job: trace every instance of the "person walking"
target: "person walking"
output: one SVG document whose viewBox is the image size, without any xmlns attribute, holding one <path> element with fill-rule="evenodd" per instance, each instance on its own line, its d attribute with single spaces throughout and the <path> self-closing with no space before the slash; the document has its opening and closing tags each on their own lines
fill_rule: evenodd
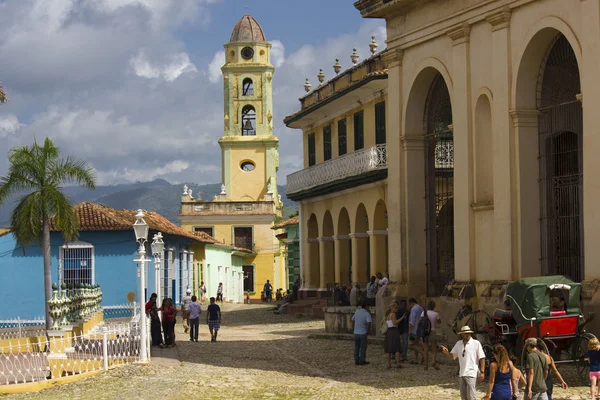
<svg viewBox="0 0 600 400">
<path fill-rule="evenodd" d="M 363 306 L 357 309 L 352 317 L 352 321 L 354 321 L 354 359 L 356 365 L 361 365 L 370 364 L 366 361 L 367 341 L 368 334 L 371 330 L 372 320 L 369 310 L 369 306 L 367 304 L 363 304 Z"/>
<path fill-rule="evenodd" d="M 199 286 L 200 296 L 200 302 L 203 304 L 206 300 L 206 296 L 207 290 L 204 281 L 201 281 L 200 288 Z"/>
<path fill-rule="evenodd" d="M 191 301 L 188 307 L 189 316 L 190 332 L 190 341 L 198 342 L 199 317 L 201 313 L 201 305 L 197 302 L 197 298 L 195 295 L 191 297 Z"/>
<path fill-rule="evenodd" d="M 162 314 L 162 324 L 164 339 L 164 345 L 167 347 L 173 347 L 175 343 L 174 332 L 174 323 L 176 316 L 176 309 L 172 305 L 171 300 L 167 298 L 163 300 L 162 305 L 160 310 Z"/>
<path fill-rule="evenodd" d="M 409 333 L 410 347 L 413 351 L 415 355 L 415 360 L 411 361 L 411 364 L 418 364 L 419 360 L 419 354 L 424 357 L 424 354 L 421 345 L 418 328 L 419 328 L 419 321 L 420 317 L 424 310 L 417 302 L 415 298 L 410 298 L 408 302 L 409 310 L 410 310 L 409 317 Z"/>
<path fill-rule="evenodd" d="M 188 333 L 189 329 L 189 305 L 191 302 L 191 289 L 188 288 L 186 291 L 186 295 L 181 299 L 181 307 L 182 317 L 184 329 L 184 333 Z"/>
<path fill-rule="evenodd" d="M 399 321 L 398 326 L 398 330 L 401 342 L 401 362 L 404 362 L 408 360 L 409 331 L 409 326 L 408 322 L 409 318 L 409 313 L 407 309 L 407 304 L 406 300 L 402 299 L 399 304 L 398 310 L 396 312 L 396 317 Z"/>
<path fill-rule="evenodd" d="M 272 300 L 272 285 L 271 285 L 269 280 L 268 279 L 264 285 L 263 289 L 265 296 L 265 301 L 267 302 L 271 302 Z"/>
<path fill-rule="evenodd" d="M 547 359 L 544 354 L 539 351 L 538 347 L 537 338 L 528 338 L 525 342 L 525 351 L 527 351 L 526 364 L 525 363 L 527 385 L 525 391 L 525 399 L 532 400 L 548 400 L 547 391 L 547 387 L 545 382 L 548 376 L 548 364 Z"/>
<path fill-rule="evenodd" d="M 146 313 L 149 315 L 151 322 L 151 330 L 152 346 L 162 346 L 161 326 L 161 322 L 158 314 L 158 310 L 156 302 L 157 298 L 157 293 L 152 293 L 150 300 L 146 303 L 145 308 Z"/>
<path fill-rule="evenodd" d="M 427 308 L 420 316 L 419 325 L 421 328 L 421 337 L 423 340 L 423 347 L 425 370 L 428 370 L 428 363 L 429 351 L 432 350 L 432 367 L 439 371 L 439 367 L 436 362 L 437 360 L 437 334 L 438 326 L 441 322 L 439 315 L 435 310 L 436 305 L 434 301 L 428 301 Z"/>
<path fill-rule="evenodd" d="M 221 311 L 219 306 L 215 302 L 215 298 L 211 296 L 210 300 L 210 304 L 207 309 L 207 323 L 211 336 L 211 342 L 216 342 L 219 329 L 220 329 L 221 317 Z"/>
<path fill-rule="evenodd" d="M 588 351 L 585 356 L 585 358 L 590 364 L 590 368 L 589 377 L 591 382 L 590 393 L 592 399 L 596 399 L 598 394 L 598 390 L 600 387 L 600 341 L 596 338 L 592 338 L 588 343 Z"/>
<path fill-rule="evenodd" d="M 392 302 L 386 311 L 385 315 L 387 330 L 385 334 L 384 345 L 384 350 L 387 360 L 387 368 L 391 368 L 391 354 L 394 354 L 396 363 L 396 368 L 402 368 L 401 362 L 401 351 L 400 334 L 397 326 L 401 322 L 396 316 L 398 309 L 398 303 Z M 406 318 L 404 316 L 400 318 Z"/>
<path fill-rule="evenodd" d="M 483 398 L 483 400 L 512 400 L 514 395 L 518 393 L 517 382 L 513 380 L 515 368 L 508 358 L 508 354 L 505 348 L 500 344 L 496 344 L 493 348 L 493 353 L 496 361 L 492 362 L 490 365 L 490 370 L 488 388 L 486 395 Z"/>
<path fill-rule="evenodd" d="M 219 283 L 217 290 L 216 302 L 217 301 L 221 301 L 222 304 L 223 300 L 223 284 L 221 283 Z"/>
<path fill-rule="evenodd" d="M 440 346 L 443 353 L 452 360 L 459 359 L 459 387 L 461 400 L 476 400 L 476 382 L 478 377 L 483 382 L 485 369 L 485 355 L 481 343 L 472 337 L 473 332 L 467 324 L 460 329 L 459 334 L 461 338 L 450 351 L 444 346 Z"/>
<path fill-rule="evenodd" d="M 553 358 L 548 354 L 546 346 L 543 345 L 543 340 L 538 337 L 538 348 L 546 357 L 547 362 L 549 367 L 548 371 L 548 375 L 546 379 L 547 393 L 548 400 L 552 400 L 553 388 L 554 384 L 553 380 L 553 376 L 557 377 L 561 383 L 561 387 L 566 390 L 569 387 L 558 370 L 555 362 Z"/>
</svg>

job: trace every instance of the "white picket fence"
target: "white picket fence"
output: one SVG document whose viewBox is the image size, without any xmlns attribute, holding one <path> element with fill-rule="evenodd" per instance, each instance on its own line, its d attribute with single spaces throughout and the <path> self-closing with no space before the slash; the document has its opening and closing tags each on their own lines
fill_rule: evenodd
<svg viewBox="0 0 600 400">
<path fill-rule="evenodd" d="M 45 318 L 39 317 L 32 319 L 20 319 L 19 317 L 15 319 L 0 320 L 0 340 L 7 339 L 33 337 L 45 335 Z"/>
<path fill-rule="evenodd" d="M 11 340 L 9 345 L 0 346 L 0 385 L 16 384 L 49 380 L 63 376 L 83 373 L 100 370 L 105 370 L 111 367 L 140 361 L 140 337 L 139 332 L 133 332 L 128 329 L 121 329 L 110 327 L 103 327 L 101 333 L 75 336 L 70 339 L 41 336 L 34 341 L 24 338 Z"/>
<path fill-rule="evenodd" d="M 109 312 L 118 317 L 109 318 L 86 334 L 76 335 L 71 338 L 52 336 L 52 331 L 46 332 L 44 322 L 38 319 L 30 320 L 10 320 L 0 321 L 0 326 L 6 325 L 9 333 L 0 339 L 9 339 L 0 342 L 0 385 L 7 385 L 50 380 L 64 376 L 108 369 L 117 366 L 141 361 L 140 350 L 140 316 L 137 312 L 133 317 L 127 318 L 118 313 L 121 308 L 133 312 L 130 305 L 126 307 L 112 305 Z M 147 360 L 150 360 L 150 343 L 147 344 Z M 146 329 L 150 331 L 149 320 Z M 149 343 L 151 335 L 147 335 Z"/>
</svg>

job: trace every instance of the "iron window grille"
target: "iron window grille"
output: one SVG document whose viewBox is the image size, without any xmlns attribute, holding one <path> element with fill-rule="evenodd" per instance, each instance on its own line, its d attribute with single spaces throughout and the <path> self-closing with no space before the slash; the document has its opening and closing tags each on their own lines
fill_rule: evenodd
<svg viewBox="0 0 600 400">
<path fill-rule="evenodd" d="M 73 286 L 80 283 L 91 284 L 95 284 L 94 269 L 94 248 L 91 244 L 82 242 L 72 242 L 64 245 L 60 248 L 59 263 L 59 281 L 69 286 Z"/>
</svg>

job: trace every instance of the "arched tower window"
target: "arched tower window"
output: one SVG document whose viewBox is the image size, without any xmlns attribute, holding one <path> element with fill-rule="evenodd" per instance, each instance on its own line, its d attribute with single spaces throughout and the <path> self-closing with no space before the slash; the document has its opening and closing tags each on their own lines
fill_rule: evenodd
<svg viewBox="0 0 600 400">
<path fill-rule="evenodd" d="M 250 105 L 245 105 L 242 110 L 242 136 L 252 136 L 256 135 L 256 130 L 255 126 L 256 118 L 256 113 L 254 107 Z"/>
<path fill-rule="evenodd" d="M 249 78 L 245 78 L 243 81 L 243 88 L 242 92 L 243 96 L 253 96 L 254 94 L 253 87 L 253 83 L 252 79 Z"/>
</svg>

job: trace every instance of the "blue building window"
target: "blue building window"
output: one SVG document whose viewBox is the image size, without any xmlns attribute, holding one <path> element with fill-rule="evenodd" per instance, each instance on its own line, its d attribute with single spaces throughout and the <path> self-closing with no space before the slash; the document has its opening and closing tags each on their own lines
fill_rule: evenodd
<svg viewBox="0 0 600 400">
<path fill-rule="evenodd" d="M 60 282 L 70 286 L 81 283 L 87 284 L 91 284 L 95 283 L 94 274 L 94 248 L 91 244 L 82 242 L 68 243 L 61 247 L 59 257 L 59 278 Z"/>
</svg>

